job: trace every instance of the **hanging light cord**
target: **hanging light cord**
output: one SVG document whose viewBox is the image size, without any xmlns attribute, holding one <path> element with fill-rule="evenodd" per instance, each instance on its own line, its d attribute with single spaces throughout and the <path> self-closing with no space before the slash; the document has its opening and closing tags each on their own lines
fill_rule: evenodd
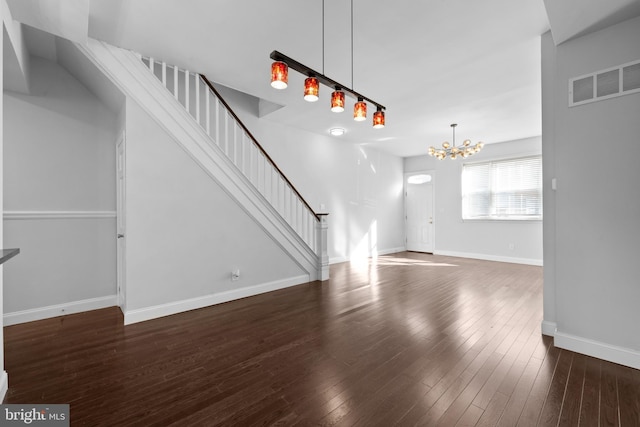
<svg viewBox="0 0 640 427">
<path fill-rule="evenodd" d="M 351 0 L 351 88 L 354 89 L 354 45 L 353 18 L 353 0 Z"/>
<path fill-rule="evenodd" d="M 325 2 L 326 1 L 322 0 L 322 73 L 324 76 L 325 72 L 325 20 Z"/>
</svg>

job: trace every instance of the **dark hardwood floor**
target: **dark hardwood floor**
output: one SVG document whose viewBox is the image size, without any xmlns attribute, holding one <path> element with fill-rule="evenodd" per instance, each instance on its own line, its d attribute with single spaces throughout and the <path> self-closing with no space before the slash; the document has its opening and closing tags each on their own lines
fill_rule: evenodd
<svg viewBox="0 0 640 427">
<path fill-rule="evenodd" d="M 331 281 L 298 286 L 229 303 L 124 327 L 119 309 L 113 308 L 5 327 L 5 352 L 10 388 L 4 403 L 70 403 L 72 425 L 138 426 L 289 425 L 400 426 L 424 425 L 463 426 L 640 426 L 640 371 L 555 348 L 551 339 L 540 334 L 542 306 L 542 268 L 405 252 L 358 264 L 339 264 L 331 266 Z"/>
</svg>

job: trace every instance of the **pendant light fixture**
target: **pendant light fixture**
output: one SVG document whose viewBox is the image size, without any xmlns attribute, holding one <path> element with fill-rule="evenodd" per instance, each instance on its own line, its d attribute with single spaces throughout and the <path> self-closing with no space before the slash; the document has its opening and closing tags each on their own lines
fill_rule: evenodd
<svg viewBox="0 0 640 427">
<path fill-rule="evenodd" d="M 338 87 L 336 87 L 336 90 L 332 93 L 331 98 L 331 111 L 334 112 L 339 113 L 344 111 L 345 101 L 345 93 Z"/>
<path fill-rule="evenodd" d="M 316 102 L 319 98 L 319 80 L 315 77 L 312 76 L 305 79 L 304 88 L 304 100 L 310 102 Z"/>
<path fill-rule="evenodd" d="M 366 120 L 367 110 L 367 104 L 364 102 L 362 98 L 358 98 L 358 100 L 354 105 L 354 120 L 357 121 L 362 121 Z"/>
<path fill-rule="evenodd" d="M 275 50 L 271 52 L 270 57 L 273 61 L 271 68 L 271 85 L 277 89 L 286 89 L 288 82 L 288 67 L 302 74 L 308 76 L 305 80 L 304 87 L 304 100 L 314 102 L 318 100 L 320 83 L 334 89 L 331 96 L 331 112 L 343 112 L 345 108 L 345 95 L 349 95 L 356 99 L 353 116 L 355 121 L 365 121 L 367 114 L 367 103 L 375 105 L 377 109 L 373 116 L 373 127 L 377 129 L 385 127 L 385 106 L 324 75 L 324 0 L 322 4 L 322 74 Z M 353 86 L 353 0 L 351 0 L 351 86 Z"/>
<path fill-rule="evenodd" d="M 443 160 L 448 157 L 454 160 L 459 157 L 466 158 L 480 151 L 483 147 L 485 143 L 479 142 L 473 146 L 469 139 L 464 140 L 462 146 L 458 147 L 455 142 L 455 131 L 457 124 L 450 124 L 453 133 L 452 146 L 448 141 L 442 142 L 442 148 L 438 149 L 432 146 L 429 148 L 428 153 L 430 156 L 435 157 L 440 160 Z"/>
<path fill-rule="evenodd" d="M 377 109 L 377 110 L 373 115 L 373 128 L 376 129 L 380 129 L 385 127 L 385 114 L 383 110 L 379 105 Z"/>
<path fill-rule="evenodd" d="M 276 61 L 272 63 L 271 70 L 271 85 L 273 88 L 281 90 L 287 88 L 288 84 L 288 65 L 284 62 L 280 61 Z"/>
</svg>

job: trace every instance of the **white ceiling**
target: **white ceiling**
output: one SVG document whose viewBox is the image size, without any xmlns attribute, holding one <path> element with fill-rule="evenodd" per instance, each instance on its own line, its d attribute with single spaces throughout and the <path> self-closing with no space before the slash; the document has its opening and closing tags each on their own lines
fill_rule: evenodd
<svg viewBox="0 0 640 427">
<path fill-rule="evenodd" d="M 640 14 L 640 0 L 353 0 L 353 15 L 349 0 L 324 0 L 324 37 L 323 35 L 323 0 L 182 0 L 73 0 L 81 11 L 83 2 L 89 3 L 88 35 L 205 74 L 214 81 L 284 107 L 262 118 L 326 135 L 331 127 L 345 127 L 344 142 L 367 144 L 400 156 L 424 155 L 427 147 L 451 138 L 450 123 L 458 123 L 456 138 L 493 143 L 541 135 L 540 64 L 540 36 L 551 27 L 556 43 Z M 371 128 L 372 105 L 366 122 L 353 122 L 349 108 L 342 114 L 331 113 L 328 109 L 330 88 L 322 87 L 320 101 L 312 105 L 302 100 L 303 77 L 292 70 L 288 89 L 279 92 L 269 86 L 271 50 L 277 50 L 386 106 L 387 127 L 378 131 Z M 34 3 L 33 10 L 54 0 L 18 0 Z M 55 0 L 61 4 L 71 0 Z"/>
</svg>

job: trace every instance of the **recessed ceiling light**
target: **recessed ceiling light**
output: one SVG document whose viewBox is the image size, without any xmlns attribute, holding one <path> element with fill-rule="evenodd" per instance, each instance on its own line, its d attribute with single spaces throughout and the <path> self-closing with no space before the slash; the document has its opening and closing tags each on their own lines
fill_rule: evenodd
<svg viewBox="0 0 640 427">
<path fill-rule="evenodd" d="M 331 128 L 329 131 L 330 134 L 334 136 L 340 136 L 344 134 L 345 133 L 345 129 L 341 128 Z"/>
</svg>

